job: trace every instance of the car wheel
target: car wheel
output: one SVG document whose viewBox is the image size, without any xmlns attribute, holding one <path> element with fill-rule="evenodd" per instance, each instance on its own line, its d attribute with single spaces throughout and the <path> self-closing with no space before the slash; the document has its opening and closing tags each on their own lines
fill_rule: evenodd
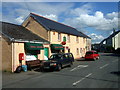
<svg viewBox="0 0 120 90">
<path fill-rule="evenodd" d="M 99 58 L 100 57 L 97 57 L 97 61 Z"/>
<path fill-rule="evenodd" d="M 62 65 L 58 64 L 57 69 L 57 71 L 60 71 L 62 69 Z"/>
<path fill-rule="evenodd" d="M 73 64 L 74 63 L 70 62 L 69 66 L 70 68 Z"/>
</svg>

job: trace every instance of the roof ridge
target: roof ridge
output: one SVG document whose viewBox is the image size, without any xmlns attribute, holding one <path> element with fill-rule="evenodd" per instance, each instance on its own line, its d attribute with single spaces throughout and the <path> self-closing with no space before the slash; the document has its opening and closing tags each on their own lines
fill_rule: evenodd
<svg viewBox="0 0 120 90">
<path fill-rule="evenodd" d="M 66 26 L 74 29 L 77 30 L 76 28 L 70 26 L 63 23 L 61 23 L 51 19 L 45 17 L 34 13 L 29 13 L 32 14 L 33 14 L 40 17 L 47 19 L 52 21 Z"/>
</svg>

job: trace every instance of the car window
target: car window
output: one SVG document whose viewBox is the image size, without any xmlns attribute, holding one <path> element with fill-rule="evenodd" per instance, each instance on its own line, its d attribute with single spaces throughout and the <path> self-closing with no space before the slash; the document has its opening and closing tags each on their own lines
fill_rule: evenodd
<svg viewBox="0 0 120 90">
<path fill-rule="evenodd" d="M 69 57 L 72 58 L 74 56 L 71 54 L 69 54 Z"/>
<path fill-rule="evenodd" d="M 51 54 L 50 59 L 61 59 L 61 55 L 52 55 Z"/>
<path fill-rule="evenodd" d="M 93 52 L 86 52 L 86 56 L 88 54 L 93 54 Z"/>
<path fill-rule="evenodd" d="M 98 54 L 98 52 L 94 52 L 94 54 Z"/>
<path fill-rule="evenodd" d="M 63 58 L 67 58 L 66 59 L 70 57 L 66 54 L 65 55 L 64 53 Z"/>
</svg>

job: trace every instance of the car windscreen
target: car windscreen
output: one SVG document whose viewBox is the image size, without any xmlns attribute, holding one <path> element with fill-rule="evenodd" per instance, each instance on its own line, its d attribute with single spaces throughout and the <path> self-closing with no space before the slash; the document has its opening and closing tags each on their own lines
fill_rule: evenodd
<svg viewBox="0 0 120 90">
<path fill-rule="evenodd" d="M 86 52 L 86 56 L 88 54 L 93 54 L 93 52 Z"/>
<path fill-rule="evenodd" d="M 51 55 L 50 58 L 52 60 L 54 60 L 61 59 L 61 55 Z"/>
</svg>

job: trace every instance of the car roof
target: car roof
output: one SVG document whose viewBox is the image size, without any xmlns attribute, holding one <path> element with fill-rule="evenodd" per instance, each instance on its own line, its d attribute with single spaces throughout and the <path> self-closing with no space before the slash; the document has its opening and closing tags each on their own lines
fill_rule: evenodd
<svg viewBox="0 0 120 90">
<path fill-rule="evenodd" d="M 90 51 L 86 51 L 89 52 L 98 52 L 93 50 L 92 50 Z"/>
<path fill-rule="evenodd" d="M 51 55 L 60 55 L 69 54 L 73 54 L 71 53 L 56 53 Z"/>
</svg>

